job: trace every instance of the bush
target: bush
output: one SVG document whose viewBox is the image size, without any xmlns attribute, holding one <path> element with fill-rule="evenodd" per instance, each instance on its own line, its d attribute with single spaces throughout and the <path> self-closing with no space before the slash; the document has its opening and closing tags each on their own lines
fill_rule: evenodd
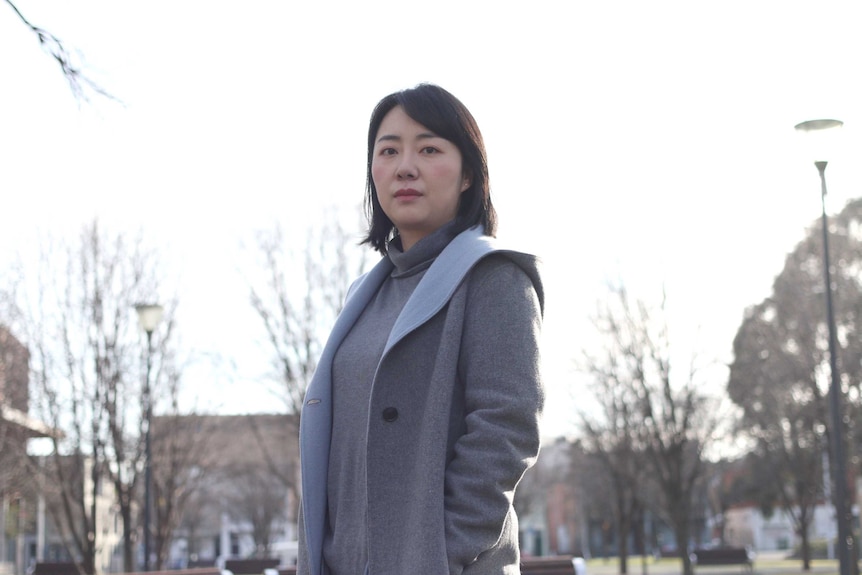
<svg viewBox="0 0 862 575">
<path fill-rule="evenodd" d="M 828 559 L 829 546 L 833 543 L 826 540 L 815 540 L 810 542 L 809 541 L 810 557 L 812 560 L 817 559 Z M 801 560 L 802 556 L 801 547 L 797 545 L 794 548 L 792 553 L 788 558 Z"/>
</svg>

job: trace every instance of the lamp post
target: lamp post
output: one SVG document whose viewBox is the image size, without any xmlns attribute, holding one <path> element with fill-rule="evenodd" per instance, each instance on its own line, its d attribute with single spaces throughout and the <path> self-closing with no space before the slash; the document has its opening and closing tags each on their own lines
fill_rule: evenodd
<svg viewBox="0 0 862 575">
<path fill-rule="evenodd" d="M 140 326 L 145 332 L 147 336 L 146 376 L 144 389 L 146 430 L 145 431 L 145 479 L 144 512 L 144 571 L 150 571 L 151 565 L 151 520 L 152 464 L 151 441 L 152 407 L 153 402 L 150 381 L 152 362 L 152 335 L 162 318 L 163 308 L 157 304 L 139 304 L 135 306 L 137 312 Z"/>
<path fill-rule="evenodd" d="M 838 538 L 837 550 L 841 575 L 855 575 L 855 569 L 851 570 L 854 554 L 854 542 L 851 530 L 850 509 L 848 504 L 843 429 L 842 393 L 840 383 L 840 376 L 837 365 L 837 343 L 834 313 L 828 237 L 828 222 L 825 203 L 827 191 L 825 173 L 827 162 L 818 156 L 814 162 L 819 174 L 821 183 L 822 229 L 824 257 L 824 273 L 827 310 L 828 339 L 831 379 L 829 398 L 832 423 L 831 439 L 833 496 L 836 515 Z M 821 138 L 827 131 L 842 127 L 843 122 L 832 119 L 806 121 L 796 125 L 795 129 L 823 141 Z"/>
</svg>

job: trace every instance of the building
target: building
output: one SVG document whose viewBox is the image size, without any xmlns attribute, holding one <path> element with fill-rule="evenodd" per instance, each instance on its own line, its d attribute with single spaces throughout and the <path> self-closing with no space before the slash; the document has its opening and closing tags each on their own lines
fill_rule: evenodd
<svg viewBox="0 0 862 575">
<path fill-rule="evenodd" d="M 588 535 L 587 516 L 582 508 L 583 501 L 580 495 L 580 490 L 571 473 L 574 458 L 578 456 L 577 445 L 561 438 L 544 444 L 535 466 L 527 471 L 516 492 L 515 504 L 519 514 L 521 551 L 526 556 L 568 555 L 588 556 Z"/>
<path fill-rule="evenodd" d="M 772 514 L 767 518 L 756 505 L 734 507 L 726 512 L 725 537 L 728 546 L 749 547 L 758 552 L 769 551 L 793 551 L 801 545 L 801 537 L 796 533 L 796 528 L 790 515 L 782 508 L 774 509 Z M 831 504 L 821 503 L 815 507 L 813 518 L 809 531 L 809 540 L 812 544 L 834 542 L 837 536 L 837 524 L 835 519 L 834 508 Z M 854 506 L 854 517 L 858 517 L 858 508 Z"/>
<path fill-rule="evenodd" d="M 515 495 L 515 506 L 518 511 L 521 534 L 521 550 L 526 555 L 571 555 L 587 558 L 617 556 L 620 547 L 606 478 L 596 458 L 585 452 L 579 442 L 560 438 L 544 444 L 535 467 L 527 472 Z M 633 525 L 626 542 L 629 555 L 636 555 L 642 552 L 672 554 L 677 551 L 672 529 L 655 514 L 646 508 Z M 703 541 L 706 536 L 706 528 L 692 530 L 693 544 Z"/>
<path fill-rule="evenodd" d="M 284 564 L 293 564 L 296 553 L 296 528 L 299 494 L 298 418 L 285 414 L 156 416 L 152 423 L 153 514 L 154 552 L 161 551 L 162 568 L 215 564 L 223 565 L 224 560 L 264 555 L 281 557 Z M 103 472 L 97 484 L 93 484 L 92 459 L 49 456 L 34 458 L 27 455 L 27 443 L 30 438 L 60 435 L 51 428 L 29 416 L 29 352 L 4 326 L 0 326 L 0 524 L 6 527 L 0 535 L 0 575 L 24 575 L 35 561 L 73 561 L 60 534 L 63 530 L 51 520 L 50 508 L 58 504 L 62 495 L 59 485 L 34 481 L 34 477 L 53 477 L 51 466 L 63 466 L 67 479 L 63 484 L 67 495 L 83 502 L 86 510 L 95 509 L 96 573 L 122 572 L 123 521 L 119 515 L 114 488 Z M 142 526 L 141 508 L 134 508 L 132 521 Z M 141 560 L 144 546 L 137 549 Z"/>
<path fill-rule="evenodd" d="M 6 327 L 0 325 L 0 524 L 6 527 L 0 534 L 0 572 L 4 575 L 24 575 L 36 561 L 67 561 L 72 560 L 57 527 L 48 518 L 48 507 L 59 504 L 57 492 L 42 482 L 44 467 L 52 465 L 64 465 L 72 462 L 71 458 L 31 457 L 27 451 L 28 441 L 36 438 L 59 437 L 63 434 L 29 415 L 29 351 Z M 85 461 L 67 476 L 76 489 L 82 489 L 85 506 L 96 508 L 96 522 L 100 544 L 96 559 L 97 571 L 104 572 L 115 570 L 115 557 L 121 536 L 121 527 L 115 510 L 113 486 L 106 481 L 93 489 L 90 470 L 92 460 Z"/>
<path fill-rule="evenodd" d="M 179 522 L 171 529 L 168 553 L 164 567 L 173 568 L 208 565 L 223 565 L 225 560 L 258 556 L 279 557 L 283 564 L 294 564 L 296 551 L 296 529 L 299 495 L 298 419 L 288 414 L 249 414 L 245 415 L 196 415 L 155 417 L 153 425 L 153 470 L 157 491 L 169 476 L 182 478 L 191 495 L 180 503 L 176 516 Z"/>
<path fill-rule="evenodd" d="M 32 478 L 33 474 L 27 454 L 27 443 L 29 439 L 48 436 L 54 433 L 48 426 L 29 416 L 29 351 L 6 327 L 0 324 L 0 525 L 5 527 L 0 534 L 0 573 L 15 573 L 22 575 L 32 556 L 29 552 L 27 534 L 36 523 L 37 510 L 33 504 L 36 498 Z"/>
</svg>

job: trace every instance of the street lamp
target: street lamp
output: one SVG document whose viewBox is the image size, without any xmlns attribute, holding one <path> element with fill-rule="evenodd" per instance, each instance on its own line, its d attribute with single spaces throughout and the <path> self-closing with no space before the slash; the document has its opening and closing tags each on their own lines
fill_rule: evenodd
<svg viewBox="0 0 862 575">
<path fill-rule="evenodd" d="M 828 222 L 825 203 L 827 191 L 825 173 L 827 161 L 822 159 L 827 152 L 822 147 L 828 143 L 828 133 L 844 125 L 842 121 L 831 119 L 803 121 L 795 126 L 796 130 L 805 133 L 814 153 L 822 154 L 814 158 L 821 182 L 822 227 L 824 258 L 824 275 L 825 279 L 831 379 L 829 398 L 832 423 L 831 443 L 834 504 L 835 508 L 838 534 L 838 555 L 840 567 L 840 575 L 853 575 L 856 569 L 850 570 L 855 556 L 850 517 L 851 510 L 848 504 L 844 447 L 842 397 L 840 382 L 840 376 L 837 365 L 837 351 L 836 328 L 834 314 L 828 238 Z"/>
<path fill-rule="evenodd" d="M 144 387 L 146 428 L 145 435 L 145 468 L 144 523 L 144 571 L 150 571 L 151 539 L 151 502 L 152 480 L 151 428 L 152 420 L 152 407 L 153 403 L 150 380 L 152 361 L 152 335 L 162 318 L 163 308 L 157 304 L 139 304 L 134 306 L 137 312 L 140 325 L 147 335 L 147 356 L 145 388 Z"/>
</svg>

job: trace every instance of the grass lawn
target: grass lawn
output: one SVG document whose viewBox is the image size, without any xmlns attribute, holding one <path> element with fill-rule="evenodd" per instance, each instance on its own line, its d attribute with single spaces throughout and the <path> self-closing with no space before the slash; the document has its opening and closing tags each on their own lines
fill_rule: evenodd
<svg viewBox="0 0 862 575">
<path fill-rule="evenodd" d="M 798 575 L 807 573 L 819 575 L 838 575 L 839 569 L 837 560 L 812 560 L 810 571 L 806 572 L 802 570 L 802 561 L 795 559 L 785 559 L 773 556 L 756 557 L 753 567 L 753 571 L 749 572 L 745 566 L 739 565 L 715 566 L 695 566 L 695 575 L 742 575 L 752 573 L 756 575 Z M 641 556 L 629 557 L 628 566 L 628 575 L 676 575 L 682 574 L 682 567 L 680 558 L 666 558 L 656 559 L 651 556 L 647 557 L 645 568 Z M 595 558 L 586 562 L 586 575 L 619 575 L 619 562 L 617 558 L 606 559 Z"/>
</svg>

